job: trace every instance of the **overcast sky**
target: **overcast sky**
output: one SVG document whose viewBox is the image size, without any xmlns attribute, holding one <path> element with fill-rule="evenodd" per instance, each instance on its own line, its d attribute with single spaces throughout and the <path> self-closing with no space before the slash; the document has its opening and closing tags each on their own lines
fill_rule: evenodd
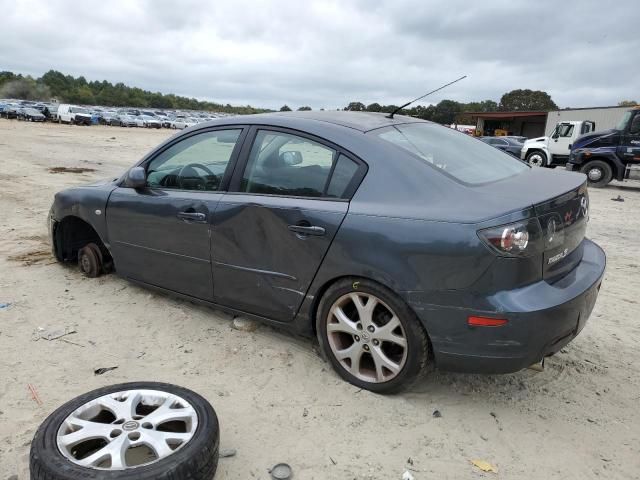
<svg viewBox="0 0 640 480">
<path fill-rule="evenodd" d="M 226 103 L 278 108 L 285 103 L 294 108 L 307 104 L 315 109 L 343 107 L 350 101 L 400 104 L 466 73 L 469 78 L 429 98 L 434 104 L 445 98 L 466 102 L 487 99 L 498 100 L 503 93 L 519 87 L 547 91 L 560 107 L 611 106 L 624 99 L 640 100 L 640 0 L 595 1 L 488 0 L 484 2 L 441 0 L 338 1 L 292 0 L 251 1 L 237 0 L 154 0 L 128 1 L 106 0 L 0 0 L 0 69 L 38 76 L 51 69 L 93 80 L 109 80 L 164 93 L 173 93 Z"/>
</svg>

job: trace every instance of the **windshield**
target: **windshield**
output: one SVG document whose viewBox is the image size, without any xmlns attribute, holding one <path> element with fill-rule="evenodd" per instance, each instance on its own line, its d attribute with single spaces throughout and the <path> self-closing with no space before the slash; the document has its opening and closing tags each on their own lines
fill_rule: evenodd
<svg viewBox="0 0 640 480">
<path fill-rule="evenodd" d="M 617 130 L 624 130 L 626 127 L 631 117 L 632 113 L 632 111 L 626 111 L 624 115 L 617 127 Z"/>
<path fill-rule="evenodd" d="M 74 107 L 70 108 L 71 113 L 89 114 L 89 112 L 87 109 L 79 107 Z"/>
<path fill-rule="evenodd" d="M 468 184 L 479 184 L 496 181 L 519 174 L 528 168 L 524 163 L 505 153 L 456 130 L 430 123 L 415 123 L 401 125 L 375 130 L 371 133 L 386 141 L 394 144 L 455 179 Z"/>
</svg>

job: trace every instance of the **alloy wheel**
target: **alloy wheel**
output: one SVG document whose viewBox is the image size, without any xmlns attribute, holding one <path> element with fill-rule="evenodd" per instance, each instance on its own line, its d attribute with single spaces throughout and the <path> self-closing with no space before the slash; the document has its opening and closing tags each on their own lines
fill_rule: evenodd
<svg viewBox="0 0 640 480">
<path fill-rule="evenodd" d="M 171 455 L 188 443 L 194 437 L 198 424 L 198 417 L 194 408 L 185 400 L 179 396 L 166 392 L 154 390 L 128 390 L 108 394 L 92 400 L 78 408 L 63 421 L 57 433 L 57 445 L 60 452 L 73 463 L 83 467 L 109 471 L 124 470 L 154 463 Z"/>
<path fill-rule="evenodd" d="M 400 373 L 406 362 L 408 345 L 405 331 L 400 320 L 391 308 L 376 296 L 368 293 L 352 292 L 341 297 L 331 306 L 326 324 L 328 342 L 332 353 L 344 369 L 360 380 L 373 383 L 389 382 Z"/>
</svg>

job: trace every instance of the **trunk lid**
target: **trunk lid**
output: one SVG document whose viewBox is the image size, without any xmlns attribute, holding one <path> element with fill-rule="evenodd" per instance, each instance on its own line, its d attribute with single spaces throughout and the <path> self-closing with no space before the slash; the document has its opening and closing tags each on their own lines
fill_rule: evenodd
<svg viewBox="0 0 640 480">
<path fill-rule="evenodd" d="M 551 283 L 563 277 L 574 268 L 582 260 L 583 246 L 582 241 L 585 237 L 589 208 L 589 200 L 586 182 L 580 186 L 547 201 L 533 205 L 541 226 L 545 247 L 542 258 L 543 262 L 542 270 L 544 279 Z"/>
</svg>

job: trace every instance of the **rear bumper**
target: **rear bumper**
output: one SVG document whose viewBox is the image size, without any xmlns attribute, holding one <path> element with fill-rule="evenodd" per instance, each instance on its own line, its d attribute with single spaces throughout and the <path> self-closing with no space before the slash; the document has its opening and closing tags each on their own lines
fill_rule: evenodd
<svg viewBox="0 0 640 480">
<path fill-rule="evenodd" d="M 602 248 L 585 238 L 583 259 L 573 270 L 560 280 L 552 284 L 543 281 L 510 291 L 501 291 L 487 298 L 496 309 L 490 312 L 467 309 L 456 306 L 438 306 L 422 304 L 415 292 L 406 298 L 425 326 L 430 336 L 437 365 L 440 369 L 473 373 L 508 373 L 518 371 L 558 351 L 575 338 L 584 327 L 595 304 L 605 270 L 606 258 Z M 472 327 L 467 324 L 467 318 L 472 315 L 508 319 L 508 324 L 497 327 Z"/>
</svg>

